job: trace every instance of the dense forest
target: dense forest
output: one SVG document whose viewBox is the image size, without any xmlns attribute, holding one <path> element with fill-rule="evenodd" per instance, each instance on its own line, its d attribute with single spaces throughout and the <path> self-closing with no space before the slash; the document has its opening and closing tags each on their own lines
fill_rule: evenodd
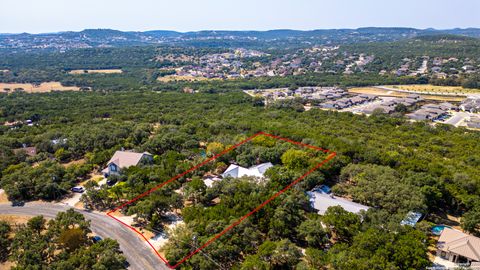
<svg viewBox="0 0 480 270">
<path fill-rule="evenodd" d="M 42 216 L 33 217 L 24 224 L 15 224 L 15 226 L 0 220 L 0 263 L 8 260 L 14 264 L 11 270 L 32 269 L 49 269 L 62 270 L 85 269 L 127 269 L 127 264 L 126 260 L 121 253 L 117 242 L 110 239 L 101 240 L 97 242 L 93 242 L 90 236 L 89 221 L 85 220 L 82 214 L 76 212 L 72 209 L 59 213 L 56 218 L 48 221 Z"/>
<path fill-rule="evenodd" d="M 0 95 L 1 122 L 33 120 L 33 125 L 0 126 L 1 177 L 0 186 L 14 200 L 58 199 L 68 193 L 69 188 L 89 178 L 89 172 L 101 170 L 115 151 L 123 148 L 151 152 L 154 156 L 153 163 L 132 167 L 113 180 L 119 184 L 99 187 L 92 181 L 86 184 L 87 192 L 81 199 L 90 208 L 101 210 L 111 209 L 199 163 L 207 156 L 211 156 L 251 135 L 262 131 L 334 151 L 338 154 L 332 161 L 226 234 L 182 265 L 183 269 L 295 269 L 421 269 L 429 266 L 428 253 L 430 226 L 444 220 L 447 214 L 460 217 L 462 228 L 474 234 L 479 234 L 480 212 L 479 143 L 480 133 L 442 125 L 432 126 L 423 122 L 411 123 L 402 118 L 374 114 L 370 117 L 314 109 L 306 111 L 294 101 L 265 107 L 256 100 L 240 92 L 194 93 L 139 91 L 118 91 L 114 92 L 56 92 L 41 94 L 12 93 Z M 171 242 L 162 250 L 172 265 L 238 218 L 309 169 L 313 162 L 325 157 L 311 151 L 267 139 L 255 140 L 228 155 L 189 174 L 125 208 L 122 214 L 135 215 L 151 229 L 162 230 L 167 212 L 180 211 L 185 224 L 171 233 Z M 335 193 L 372 207 L 359 216 L 334 206 L 321 216 L 312 209 L 305 192 L 322 183 L 332 186 Z M 204 173 L 221 171 L 232 161 L 245 166 L 268 161 L 276 165 L 267 171 L 269 182 L 260 184 L 247 177 L 237 179 L 227 178 L 210 188 L 200 180 Z M 418 211 L 428 215 L 414 228 L 399 224 L 409 211 Z M 12 150 L 23 146 L 36 146 L 38 154 L 34 157 Z M 64 166 L 69 161 L 84 159 L 86 163 Z"/>
</svg>

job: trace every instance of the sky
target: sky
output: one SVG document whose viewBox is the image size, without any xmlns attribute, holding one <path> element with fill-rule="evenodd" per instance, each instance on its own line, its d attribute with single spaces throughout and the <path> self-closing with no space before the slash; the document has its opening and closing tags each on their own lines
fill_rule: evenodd
<svg viewBox="0 0 480 270">
<path fill-rule="evenodd" d="M 374 26 L 381 27 L 403 27 L 447 29 L 454 28 L 480 27 L 480 0 L 275 0 L 76 0 L 0 0 L 0 33 L 42 33 L 64 31 L 76 31 L 87 29 L 107 28 L 128 31 L 163 30 L 187 31 L 208 30 L 251 30 L 296 29 L 300 30 L 353 28 Z"/>
</svg>

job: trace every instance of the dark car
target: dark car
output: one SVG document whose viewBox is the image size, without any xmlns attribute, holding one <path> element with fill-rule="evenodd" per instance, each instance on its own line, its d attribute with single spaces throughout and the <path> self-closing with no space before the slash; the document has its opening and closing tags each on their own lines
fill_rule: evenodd
<svg viewBox="0 0 480 270">
<path fill-rule="evenodd" d="M 103 239 L 99 236 L 93 236 L 92 239 L 93 242 L 96 243 L 102 240 Z"/>
<path fill-rule="evenodd" d="M 25 205 L 25 202 L 23 201 L 13 201 L 12 204 L 13 207 L 21 207 Z"/>
<path fill-rule="evenodd" d="M 112 186 L 116 184 L 117 182 L 117 180 L 115 179 L 108 179 L 106 182 L 106 183 L 108 186 Z"/>
</svg>

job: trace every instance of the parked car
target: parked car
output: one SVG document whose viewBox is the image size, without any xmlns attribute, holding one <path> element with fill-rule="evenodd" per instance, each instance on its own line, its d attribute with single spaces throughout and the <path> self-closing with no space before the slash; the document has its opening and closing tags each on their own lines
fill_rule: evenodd
<svg viewBox="0 0 480 270">
<path fill-rule="evenodd" d="M 21 207 L 25 205 L 25 202 L 23 201 L 12 201 L 12 206 L 15 207 Z"/>
<path fill-rule="evenodd" d="M 96 243 L 104 239 L 100 238 L 102 237 L 95 235 L 97 236 L 93 236 L 92 239 L 93 242 Z"/>
<path fill-rule="evenodd" d="M 106 183 L 108 186 L 112 186 L 116 184 L 117 182 L 117 180 L 115 179 L 108 179 L 106 182 Z"/>
<path fill-rule="evenodd" d="M 312 190 L 318 192 L 322 193 L 329 194 L 331 193 L 331 188 L 329 186 L 323 185 L 321 185 L 317 187 Z"/>
<path fill-rule="evenodd" d="M 77 187 L 74 187 L 70 190 L 73 192 L 79 193 L 83 193 L 85 190 L 84 188 L 80 186 L 75 186 Z"/>
</svg>

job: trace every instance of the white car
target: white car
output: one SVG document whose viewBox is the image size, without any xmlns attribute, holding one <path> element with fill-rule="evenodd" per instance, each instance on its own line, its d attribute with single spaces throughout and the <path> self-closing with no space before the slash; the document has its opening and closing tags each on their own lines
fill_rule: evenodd
<svg viewBox="0 0 480 270">
<path fill-rule="evenodd" d="M 73 192 L 80 193 L 82 193 L 86 190 L 81 186 L 78 186 L 74 187 L 70 190 Z"/>
</svg>

